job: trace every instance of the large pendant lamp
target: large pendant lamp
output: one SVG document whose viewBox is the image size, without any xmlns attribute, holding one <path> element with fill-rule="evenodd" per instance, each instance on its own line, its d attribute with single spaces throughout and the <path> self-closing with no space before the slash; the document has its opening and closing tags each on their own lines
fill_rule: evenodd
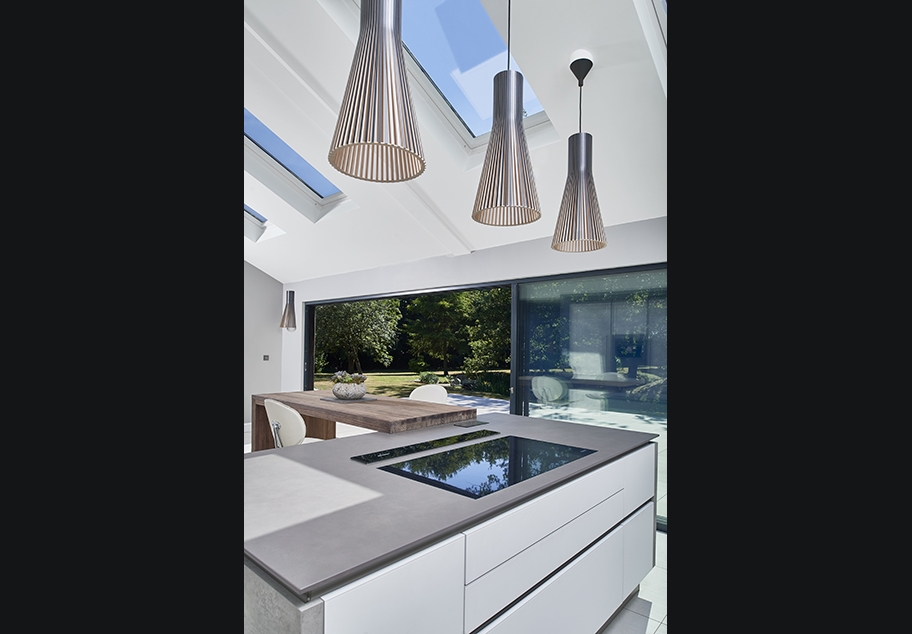
<svg viewBox="0 0 912 634">
<path fill-rule="evenodd" d="M 422 150 L 408 83 L 401 39 L 401 0 L 361 0 L 360 31 L 348 80 L 328 157 L 329 163 L 340 172 L 358 179 L 375 182 L 399 182 L 415 178 L 424 172 L 426 165 Z"/>
<path fill-rule="evenodd" d="M 522 106 L 523 98 L 523 75 L 517 71 L 510 69 L 510 3 L 508 3 L 507 69 L 494 76 L 493 122 L 472 215 L 473 220 L 486 225 L 507 226 L 527 224 L 539 219 L 541 214 L 533 172 L 523 126 Z"/>
<path fill-rule="evenodd" d="M 583 80 L 594 65 L 585 51 L 577 51 L 569 68 L 577 78 L 580 91 L 579 122 L 579 132 L 570 136 L 568 144 L 568 174 L 552 243 L 552 249 L 564 252 L 584 252 L 597 250 L 603 248 L 607 245 L 592 172 L 592 135 L 582 132 L 582 94 Z"/>
<path fill-rule="evenodd" d="M 280 328 L 286 329 L 290 332 L 296 331 L 296 321 L 294 305 L 294 291 L 286 291 L 286 303 L 280 325 Z"/>
</svg>

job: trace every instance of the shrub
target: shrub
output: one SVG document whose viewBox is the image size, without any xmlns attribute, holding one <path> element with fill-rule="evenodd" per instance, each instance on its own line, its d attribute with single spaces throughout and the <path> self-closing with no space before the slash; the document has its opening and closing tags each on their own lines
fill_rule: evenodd
<svg viewBox="0 0 912 634">
<path fill-rule="evenodd" d="M 476 375 L 471 377 L 464 374 L 458 374 L 451 378 L 454 385 L 460 386 L 465 390 L 479 392 L 486 392 L 508 397 L 510 394 L 510 374 L 501 372 L 481 372 Z"/>
<path fill-rule="evenodd" d="M 458 374 L 451 377 L 451 385 L 461 387 L 467 390 L 473 390 L 475 385 L 475 380 L 468 377 L 464 374 Z"/>
<path fill-rule="evenodd" d="M 439 380 L 436 374 L 432 372 L 422 372 L 419 377 L 420 382 L 426 384 L 436 384 Z"/>
<path fill-rule="evenodd" d="M 488 392 L 504 396 L 509 396 L 510 382 L 510 374 L 498 372 L 482 372 L 479 376 L 474 389 L 478 391 Z"/>
<path fill-rule="evenodd" d="M 426 370 L 427 364 L 422 358 L 418 357 L 409 360 L 408 365 L 410 371 L 414 372 L 419 374 Z"/>
</svg>

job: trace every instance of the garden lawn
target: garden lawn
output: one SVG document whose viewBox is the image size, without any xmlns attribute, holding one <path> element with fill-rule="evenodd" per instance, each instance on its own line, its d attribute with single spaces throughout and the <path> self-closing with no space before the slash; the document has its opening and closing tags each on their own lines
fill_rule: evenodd
<svg viewBox="0 0 912 634">
<path fill-rule="evenodd" d="M 421 385 L 415 372 L 368 372 L 364 373 L 367 379 L 365 383 L 368 395 L 379 395 L 402 398 L 407 398 L 413 389 Z M 507 400 L 504 396 L 485 392 L 475 392 L 461 389 L 461 387 L 443 384 L 450 393 L 457 393 L 488 398 Z M 314 373 L 314 389 L 331 391 L 332 387 L 332 373 Z M 442 372 L 434 372 L 442 382 L 443 378 Z M 459 372 L 450 372 L 451 375 Z"/>
</svg>

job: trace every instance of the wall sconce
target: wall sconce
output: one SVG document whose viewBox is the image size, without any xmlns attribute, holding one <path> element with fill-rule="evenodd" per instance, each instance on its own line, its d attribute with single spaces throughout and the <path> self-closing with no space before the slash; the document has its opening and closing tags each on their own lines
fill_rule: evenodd
<svg viewBox="0 0 912 634">
<path fill-rule="evenodd" d="M 570 69 L 577 78 L 580 90 L 579 121 L 579 133 L 569 136 L 568 145 L 568 174 L 552 243 L 552 249 L 564 252 L 583 252 L 601 249 L 607 245 L 592 172 L 592 135 L 582 132 L 582 89 L 584 79 L 593 66 L 589 53 L 583 50 L 574 52 Z"/>
<path fill-rule="evenodd" d="M 402 48 L 401 29 L 401 0 L 361 0 L 360 31 L 328 158 L 329 163 L 340 172 L 358 179 L 375 182 L 399 182 L 415 178 L 423 173 L 426 167 L 410 94 Z"/>
<path fill-rule="evenodd" d="M 286 303 L 280 325 L 280 328 L 286 329 L 290 332 L 296 331 L 296 321 L 294 305 L 294 291 L 286 291 Z"/>
<path fill-rule="evenodd" d="M 518 71 L 510 70 L 510 51 L 511 7 L 508 1 L 507 69 L 494 76 L 493 122 L 472 214 L 473 220 L 486 225 L 509 226 L 528 224 L 539 219 L 541 214 L 531 161 L 524 132 L 522 112 L 523 76 Z"/>
</svg>

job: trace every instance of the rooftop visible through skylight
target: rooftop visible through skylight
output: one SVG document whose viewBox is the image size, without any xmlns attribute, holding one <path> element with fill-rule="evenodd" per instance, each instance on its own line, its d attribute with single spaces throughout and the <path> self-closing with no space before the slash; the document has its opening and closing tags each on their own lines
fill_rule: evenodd
<svg viewBox="0 0 912 634">
<path fill-rule="evenodd" d="M 244 113 L 244 134 L 281 165 L 300 180 L 317 195 L 324 198 L 340 192 L 337 188 L 316 169 L 312 166 L 245 108 Z"/>
<path fill-rule="evenodd" d="M 478 0 L 402 0 L 402 36 L 404 44 L 472 134 L 476 137 L 491 131 L 493 114 L 493 78 L 499 72 L 507 69 L 507 46 Z M 523 95 L 523 107 L 527 117 L 543 110 L 528 82 L 524 80 Z M 511 58 L 510 69 L 523 72 Z"/>
</svg>

